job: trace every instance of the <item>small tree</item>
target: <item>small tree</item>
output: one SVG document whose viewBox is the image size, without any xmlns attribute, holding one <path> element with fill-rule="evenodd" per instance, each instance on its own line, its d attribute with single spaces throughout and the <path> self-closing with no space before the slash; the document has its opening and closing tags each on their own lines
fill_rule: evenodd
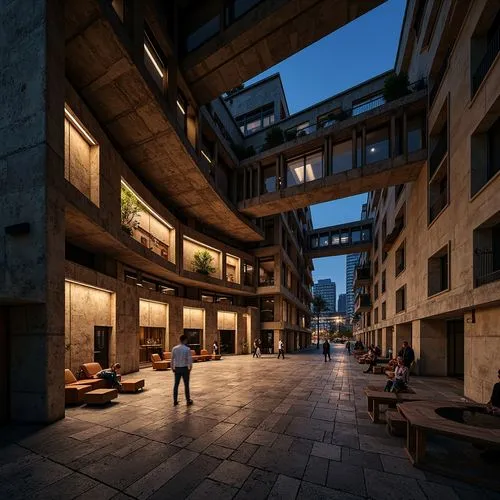
<svg viewBox="0 0 500 500">
<path fill-rule="evenodd" d="M 264 150 L 271 149 L 280 145 L 285 142 L 285 138 L 283 130 L 276 126 L 268 130 L 266 134 L 264 146 Z"/>
<path fill-rule="evenodd" d="M 397 74 L 393 74 L 387 77 L 384 83 L 383 96 L 386 102 L 390 102 L 405 96 L 410 93 L 409 87 L 410 83 L 407 73 L 403 72 Z"/>
<path fill-rule="evenodd" d="M 126 232 L 131 235 L 132 233 L 132 229 L 136 227 L 139 223 L 137 219 L 140 215 L 142 208 L 140 201 L 137 198 L 131 191 L 122 186 L 121 189 L 121 223 L 122 229 Z"/>
<path fill-rule="evenodd" d="M 200 250 L 195 253 L 193 259 L 192 263 L 192 267 L 194 271 L 204 275 L 208 275 L 214 273 L 216 269 L 213 264 L 214 260 L 213 256 L 206 250 Z"/>
<path fill-rule="evenodd" d="M 312 312 L 316 319 L 317 327 L 317 347 L 319 350 L 319 324 L 322 313 L 328 311 L 328 307 L 326 302 L 321 295 L 317 295 L 313 297 L 312 306 Z"/>
</svg>

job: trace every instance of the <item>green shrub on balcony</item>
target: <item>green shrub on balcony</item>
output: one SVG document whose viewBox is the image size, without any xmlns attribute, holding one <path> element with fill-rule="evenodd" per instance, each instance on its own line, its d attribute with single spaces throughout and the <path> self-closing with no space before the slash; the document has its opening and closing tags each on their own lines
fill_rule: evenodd
<svg viewBox="0 0 500 500">
<path fill-rule="evenodd" d="M 263 149 L 266 150 L 271 149 L 280 145 L 285 142 L 285 137 L 282 129 L 278 127 L 272 127 L 266 134 L 265 141 Z"/>
<path fill-rule="evenodd" d="M 209 275 L 217 271 L 213 264 L 214 260 L 213 256 L 206 250 L 200 250 L 195 253 L 193 259 L 192 264 L 192 268 L 194 272 L 205 275 Z"/>
<path fill-rule="evenodd" d="M 410 93 L 409 87 L 410 83 L 407 73 L 403 72 L 397 74 L 393 74 L 389 76 L 385 79 L 383 91 L 383 97 L 386 102 L 390 102 L 405 96 Z"/>
<path fill-rule="evenodd" d="M 139 217 L 142 210 L 142 205 L 135 195 L 123 186 L 121 188 L 121 226 L 123 231 L 132 236 L 133 229 L 139 225 L 138 217 Z"/>
</svg>

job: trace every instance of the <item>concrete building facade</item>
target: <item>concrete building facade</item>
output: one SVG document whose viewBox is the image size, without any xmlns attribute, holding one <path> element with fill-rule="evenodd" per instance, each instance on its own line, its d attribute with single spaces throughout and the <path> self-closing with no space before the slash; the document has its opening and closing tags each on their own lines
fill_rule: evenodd
<svg viewBox="0 0 500 500">
<path fill-rule="evenodd" d="M 417 360 L 416 370 L 419 374 L 463 377 L 466 396 L 483 403 L 487 401 L 496 378 L 500 341 L 497 326 L 500 317 L 499 244 L 498 220 L 500 212 L 498 160 L 500 101 L 500 6 L 496 1 L 448 2 L 408 1 L 395 70 L 408 72 L 410 80 L 425 76 L 429 83 L 427 134 L 429 156 L 416 181 L 371 192 L 368 203 L 369 214 L 374 220 L 375 239 L 371 251 L 361 257 L 361 267 L 368 266 L 371 271 L 369 280 L 362 288 L 356 304 L 361 316 L 356 335 L 367 343 L 376 342 L 385 351 L 398 349 L 403 339 L 413 344 Z"/>
<path fill-rule="evenodd" d="M 359 254 L 350 254 L 346 256 L 346 315 L 348 320 L 352 320 L 354 313 L 354 292 L 353 288 L 354 280 L 354 272 L 359 260 Z"/>
</svg>

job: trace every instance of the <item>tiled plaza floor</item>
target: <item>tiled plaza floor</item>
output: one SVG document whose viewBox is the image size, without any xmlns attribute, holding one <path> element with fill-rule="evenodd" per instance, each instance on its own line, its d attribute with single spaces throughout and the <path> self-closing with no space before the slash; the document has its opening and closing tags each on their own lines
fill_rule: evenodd
<svg viewBox="0 0 500 500">
<path fill-rule="evenodd" d="M 366 413 L 366 402 L 362 389 L 367 383 L 384 385 L 385 376 L 363 375 L 361 366 L 345 355 L 343 346 L 334 346 L 332 362 L 324 363 L 316 350 L 288 356 L 284 361 L 275 358 L 227 357 L 222 360 L 195 364 L 192 373 L 192 396 L 196 404 L 188 409 L 182 400 L 178 407 L 172 407 L 172 373 L 145 369 L 140 372 L 146 379 L 146 392 L 120 395 L 116 403 L 104 409 L 80 407 L 67 409 L 65 420 L 44 428 L 20 427 L 0 427 L 0 499 L 85 498 L 96 500 L 112 498 L 199 499 L 340 499 L 353 500 L 361 498 L 418 500 L 423 499 L 487 499 L 500 498 L 496 493 L 413 468 L 405 456 L 401 439 L 388 436 L 383 425 L 372 424 Z M 435 398 L 460 400 L 462 383 L 451 379 L 413 378 L 412 383 L 418 393 L 441 387 Z"/>
</svg>

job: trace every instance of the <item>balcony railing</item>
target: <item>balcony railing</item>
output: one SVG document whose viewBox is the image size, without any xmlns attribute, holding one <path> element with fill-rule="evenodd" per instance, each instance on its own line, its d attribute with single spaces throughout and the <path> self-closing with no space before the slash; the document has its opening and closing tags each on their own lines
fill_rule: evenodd
<svg viewBox="0 0 500 500">
<path fill-rule="evenodd" d="M 489 249 L 481 249 L 477 248 L 474 252 L 474 264 L 475 286 L 478 287 L 495 281 L 500 280 L 500 268 L 495 268 L 495 260 L 494 252 Z"/>
<path fill-rule="evenodd" d="M 498 26 L 487 46 L 485 53 L 481 61 L 472 78 L 472 91 L 473 95 L 476 93 L 485 77 L 492 65 L 497 56 L 500 51 L 500 26 Z"/>
<path fill-rule="evenodd" d="M 370 265 L 363 265 L 355 268 L 354 281 L 353 288 L 356 289 L 362 286 L 365 286 L 370 284 L 372 280 L 371 275 L 371 270 Z"/>
<path fill-rule="evenodd" d="M 295 126 L 283 130 L 283 144 L 301 137 L 305 137 L 318 131 L 318 130 L 330 128 L 336 124 L 354 116 L 358 116 L 364 113 L 383 106 L 386 102 L 383 96 L 379 94 L 367 101 L 356 104 L 350 108 L 343 109 L 339 111 L 334 111 L 329 115 L 327 119 L 316 123 L 312 123 L 305 127 Z M 407 94 L 411 94 L 417 92 L 426 88 L 427 80 L 423 78 L 410 84 L 407 90 Z M 265 143 L 255 147 L 255 152 L 259 153 L 267 149 L 275 146 L 274 144 L 269 147 Z M 267 128 L 269 130 L 277 125 L 273 125 Z"/>
</svg>

